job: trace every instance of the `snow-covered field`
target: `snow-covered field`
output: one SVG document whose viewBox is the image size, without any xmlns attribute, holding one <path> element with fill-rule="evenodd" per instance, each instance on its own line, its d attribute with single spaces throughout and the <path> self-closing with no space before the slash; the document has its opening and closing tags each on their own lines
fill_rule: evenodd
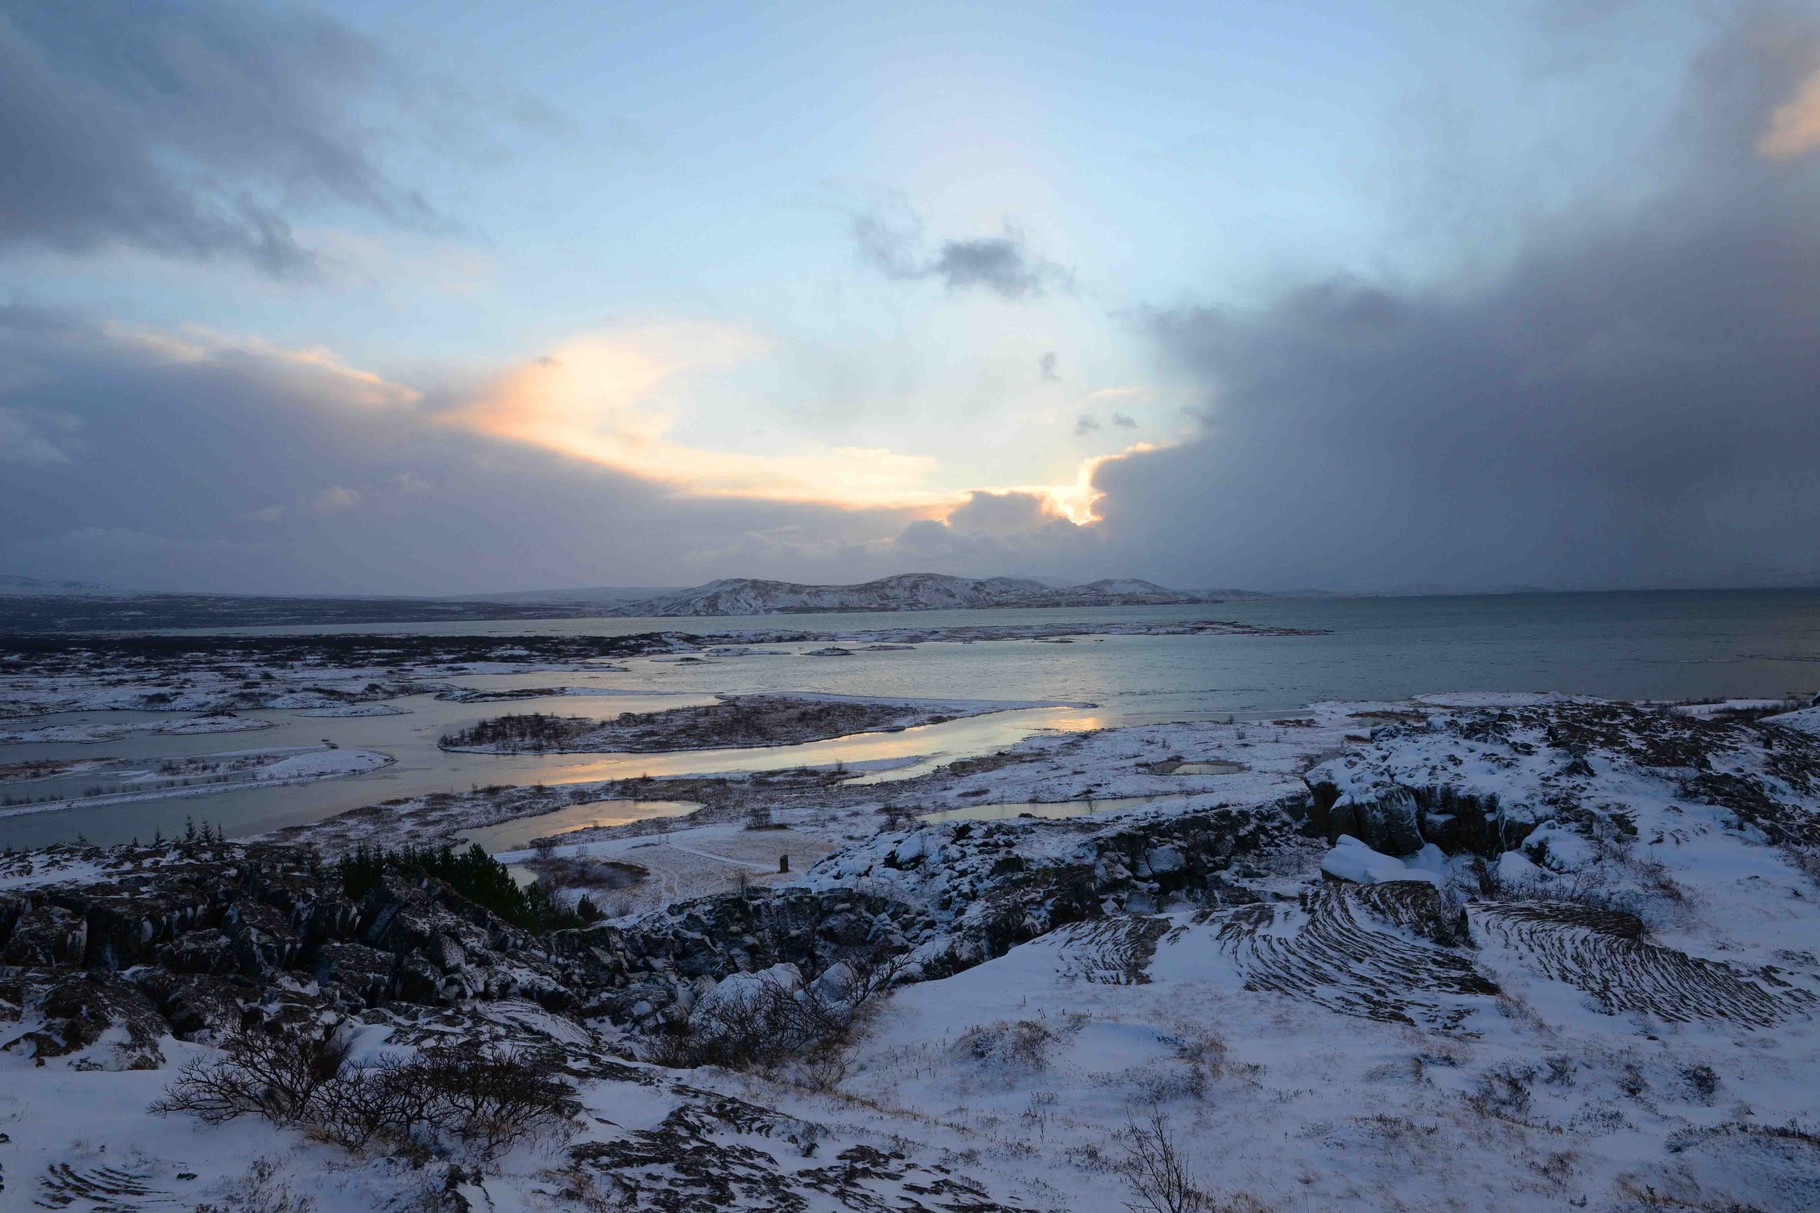
<svg viewBox="0 0 1820 1213">
<path fill-rule="evenodd" d="M 867 783 L 847 771 L 621 781 L 586 793 L 699 801 L 696 818 L 585 831 L 507 860 L 611 860 L 646 872 L 613 921 L 557 940 L 510 929 L 430 887 L 389 886 L 340 912 L 300 852 L 223 846 L 147 856 L 80 848 L 0 858 L 0 1004 L 0 1199 L 65 1207 L 254 1207 L 281 1189 L 327 1213 L 366 1209 L 1109 1210 L 1156 1196 L 1133 1163 L 1167 1146 L 1188 1209 L 1801 1211 L 1820 1207 L 1820 747 L 1803 712 L 1762 720 L 1552 696 L 1480 695 L 1317 706 L 1273 722 L 1175 724 L 1044 735 L 898 783 Z M 489 1158 L 444 1137 L 414 1166 L 392 1150 L 330 1146 L 303 1125 L 146 1114 L 186 1058 L 210 1058 L 248 1012 L 290 1025 L 338 1025 L 357 1064 L 390 1050 L 405 1058 L 451 1037 L 556 1055 L 576 1103 L 560 1125 Z M 558 807 L 548 791 L 400 803 L 294 835 L 334 853 L 358 842 L 450 837 L 461 828 Z M 795 1008 L 849 1007 L 834 1038 L 796 1051 L 703 1052 L 771 991 Z M 982 804 L 1148 800 L 1060 819 L 917 820 Z M 887 973 L 891 988 L 860 1000 L 855 973 Z"/>
<path fill-rule="evenodd" d="M 0 807 L 0 817 L 63 811 L 68 809 L 204 796 L 243 786 L 290 786 L 369 773 L 391 764 L 392 756 L 373 750 L 324 746 L 233 751 L 145 764 L 130 759 L 81 764 L 79 772 L 85 779 L 104 779 L 113 790 L 44 796 Z M 33 784 L 18 785 L 29 791 Z"/>
<path fill-rule="evenodd" d="M 162 735 L 189 735 L 261 730 L 272 726 L 267 721 L 228 714 L 209 714 L 173 720 L 122 722 L 111 721 L 5 729 L 0 729 L 0 744 L 98 743 L 115 741 L 139 734 Z"/>
</svg>

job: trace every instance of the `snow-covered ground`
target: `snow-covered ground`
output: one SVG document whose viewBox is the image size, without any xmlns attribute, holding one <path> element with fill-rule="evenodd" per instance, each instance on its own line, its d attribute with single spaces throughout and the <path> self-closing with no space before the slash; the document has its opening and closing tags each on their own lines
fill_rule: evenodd
<svg viewBox="0 0 1820 1213">
<path fill-rule="evenodd" d="M 0 817 L 63 811 L 69 809 L 204 796 L 241 786 L 290 786 L 364 774 L 393 763 L 391 755 L 364 749 L 321 746 L 235 751 L 167 760 L 151 765 L 132 760 L 117 760 L 84 764 L 73 772 L 89 779 L 103 779 L 114 789 L 70 795 L 50 795 L 0 807 Z"/>
<path fill-rule="evenodd" d="M 0 729 L 0 744 L 97 743 L 115 741 L 138 734 L 165 735 L 189 735 L 260 730 L 271 726 L 271 722 L 228 714 L 209 714 L 173 720 L 122 722 L 111 721 L 5 729 Z"/>
<path fill-rule="evenodd" d="M 835 843 L 818 833 L 787 827 L 753 830 L 736 824 L 679 827 L 659 833 L 573 843 L 557 842 L 545 857 L 535 850 L 497 851 L 494 857 L 507 864 L 526 865 L 536 875 L 538 861 L 608 860 L 635 866 L 646 874 L 637 884 L 625 888 L 577 886 L 579 892 L 588 892 L 616 918 L 654 911 L 676 903 L 727 893 L 737 887 L 768 887 L 788 884 L 800 873 L 837 848 Z M 790 871 L 779 870 L 787 859 Z"/>
<path fill-rule="evenodd" d="M 1779 715 L 1772 718 L 1775 723 L 1813 735 L 1820 736 L 1820 707 L 1811 707 Z"/>
<path fill-rule="evenodd" d="M 56 940 L 57 907 L 140 878 L 98 848 L 0 859 L 0 906 L 25 905 L 0 969 L 0 1079 L 0 1200 L 37 1200 L 252 1207 L 252 1159 L 272 1159 L 264 1186 L 315 1200 L 319 1213 L 372 1209 L 1112 1210 L 1140 1200 L 1128 1167 L 1139 1139 L 1171 1143 L 1188 1181 L 1223 1210 L 1788 1210 L 1820 1208 L 1820 749 L 1801 712 L 1765 721 L 1551 696 L 1473 694 L 1391 703 L 1320 704 L 1278 721 L 1176 724 L 1045 735 L 899 783 L 864 783 L 841 771 L 623 781 L 588 792 L 700 801 L 697 818 L 564 834 L 553 857 L 637 864 L 649 874 L 633 912 L 557 947 L 407 903 L 428 925 L 399 943 L 380 905 L 356 917 L 371 960 L 431 974 L 348 1016 L 326 958 L 287 968 L 282 946 L 249 999 L 343 1021 L 361 1057 L 449 1032 L 560 1051 L 581 1108 L 564 1129 L 473 1168 L 451 1156 L 418 1169 L 249 1117 L 218 1127 L 143 1112 L 187 1057 L 208 1057 L 220 1030 L 116 1019 L 73 1052 L 47 1046 L 66 1020 L 18 940 Z M 817 1065 L 655 1066 L 668 1033 L 705 1032 L 711 1009 L 799 979 L 819 991 L 858 957 L 890 961 L 901 982 L 867 1004 L 853 1036 Z M 547 791 L 400 804 L 313 832 L 323 848 L 415 837 L 557 807 Z M 975 804 L 1159 799 L 1068 819 L 917 820 Z M 252 873 L 252 857 L 232 846 L 212 861 Z"/>
</svg>

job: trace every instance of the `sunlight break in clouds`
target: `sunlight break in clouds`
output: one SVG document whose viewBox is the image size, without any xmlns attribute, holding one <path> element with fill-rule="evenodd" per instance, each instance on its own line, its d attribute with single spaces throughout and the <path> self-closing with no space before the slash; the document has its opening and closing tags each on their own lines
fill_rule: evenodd
<svg viewBox="0 0 1820 1213">
<path fill-rule="evenodd" d="M 798 453 L 758 453 L 708 449 L 673 440 L 669 435 L 685 411 L 687 379 L 693 373 L 721 369 L 765 351 L 764 342 L 744 329 L 703 324 L 668 324 L 610 332 L 576 339 L 501 376 L 480 398 L 448 415 L 448 421 L 486 435 L 527 443 L 701 495 L 830 504 L 835 506 L 921 508 L 935 515 L 966 500 L 966 491 L 933 484 L 940 465 L 936 459 L 872 448 L 812 446 Z"/>
<path fill-rule="evenodd" d="M 1789 160 L 1820 148 L 1820 69 L 1815 69 L 1800 86 L 1794 96 L 1776 109 L 1771 116 L 1768 126 L 1758 142 L 1757 151 L 1769 159 Z"/>
<path fill-rule="evenodd" d="M 1105 494 L 1094 482 L 1099 468 L 1108 462 L 1159 449 L 1155 443 L 1141 442 L 1128 446 L 1119 452 L 1085 458 L 1079 463 L 1075 479 L 1072 483 L 1055 485 L 1024 485 L 978 490 L 990 494 L 1022 494 L 1032 496 L 1040 502 L 1044 516 L 1066 521 L 1078 527 L 1086 527 L 1102 521 L 1094 507 Z"/>
</svg>

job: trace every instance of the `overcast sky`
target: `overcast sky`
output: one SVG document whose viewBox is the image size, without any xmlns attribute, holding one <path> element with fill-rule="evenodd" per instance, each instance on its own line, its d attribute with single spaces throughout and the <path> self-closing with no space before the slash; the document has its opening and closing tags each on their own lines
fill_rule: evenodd
<svg viewBox="0 0 1820 1213">
<path fill-rule="evenodd" d="M 394 593 L 689 582 L 739 575 L 840 582 L 904 571 L 1146 577 L 1174 586 L 1336 589 L 1820 584 L 1820 12 L 1811 4 L 1559 0 L 1067 5 L 689 5 L 376 0 L 310 5 L 0 1 L 0 572 L 161 589 Z"/>
</svg>

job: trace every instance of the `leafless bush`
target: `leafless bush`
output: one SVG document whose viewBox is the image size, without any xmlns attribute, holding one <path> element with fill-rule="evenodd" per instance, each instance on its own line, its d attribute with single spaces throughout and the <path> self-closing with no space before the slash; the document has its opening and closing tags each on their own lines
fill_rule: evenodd
<svg viewBox="0 0 1820 1213">
<path fill-rule="evenodd" d="M 325 1087 L 313 1125 L 327 1138 L 355 1150 L 374 1142 L 409 1153 L 429 1153 L 452 1142 L 487 1157 L 559 1126 L 573 1112 L 572 1088 L 543 1063 L 510 1054 L 493 1054 L 469 1043 L 428 1049 L 408 1058 L 386 1057 L 345 1071 L 339 1080 Z"/>
<path fill-rule="evenodd" d="M 323 1086 L 336 1078 L 347 1056 L 347 1045 L 334 1035 L 254 1030 L 237 1032 L 227 1038 L 219 1056 L 193 1061 L 182 1067 L 176 1080 L 150 1110 L 161 1115 L 183 1111 L 217 1124 L 253 1112 L 282 1125 L 305 1119 L 315 1110 Z"/>
<path fill-rule="evenodd" d="M 868 1004 L 901 982 L 909 966 L 909 956 L 899 955 L 867 963 L 845 963 L 824 974 L 819 984 L 831 988 L 831 997 L 848 1006 L 857 1008 Z"/>
<path fill-rule="evenodd" d="M 846 1009 L 809 991 L 792 990 L 777 981 L 762 980 L 738 997 L 729 997 L 698 1009 L 689 1019 L 655 1042 L 650 1052 L 652 1059 L 671 1066 L 714 1065 L 737 1070 L 774 1070 L 787 1061 L 840 1047 L 849 1035 L 851 1020 Z"/>
<path fill-rule="evenodd" d="M 1519 1122 L 1527 1116 L 1532 1104 L 1531 1085 L 1537 1075 L 1533 1067 L 1505 1064 L 1492 1069 L 1480 1077 L 1475 1090 L 1467 1097 L 1469 1105 L 1481 1116 Z"/>
<path fill-rule="evenodd" d="M 545 1063 L 510 1054 L 488 1053 L 473 1045 L 458 1045 L 420 1052 L 405 1069 L 406 1076 L 428 1091 L 424 1120 L 489 1155 L 538 1135 L 567 1119 L 573 1110 L 573 1089 Z"/>
<path fill-rule="evenodd" d="M 318 1134 L 351 1150 L 361 1150 L 377 1138 L 410 1142 L 416 1126 L 427 1122 L 430 1098 L 428 1088 L 417 1083 L 413 1059 L 390 1054 L 350 1069 L 345 1081 L 330 1084 L 323 1092 L 313 1120 Z"/>
<path fill-rule="evenodd" d="M 274 1159 L 262 1157 L 253 1161 L 248 1172 L 227 1195 L 226 1204 L 198 1204 L 193 1213 L 313 1213 L 317 1206 L 311 1197 L 294 1195 L 286 1183 L 277 1179 L 278 1165 Z"/>
<path fill-rule="evenodd" d="M 1130 1118 L 1122 1135 L 1123 1156 L 1113 1163 L 1113 1169 L 1125 1182 L 1132 1195 L 1124 1204 L 1133 1213 L 1215 1213 L 1220 1208 L 1211 1195 L 1196 1183 L 1176 1142 L 1167 1117 L 1153 1109 L 1146 1118 Z"/>
<path fill-rule="evenodd" d="M 648 1059 L 677 1068 L 712 1064 L 730 1069 L 778 1073 L 786 1071 L 807 1086 L 825 1091 L 845 1077 L 853 1036 L 879 996 L 895 981 L 900 965 L 887 963 L 879 965 L 845 965 L 835 979 L 817 983 L 825 989 L 793 989 L 782 982 L 766 978 L 750 983 L 736 994 L 698 1006 L 691 1016 L 654 1040 L 647 1050 Z"/>
<path fill-rule="evenodd" d="M 957 1050 L 979 1063 L 1015 1071 L 1036 1072 L 1047 1068 L 1051 1051 L 1060 1038 L 1053 1027 L 1042 1019 L 1025 1019 L 984 1025 L 970 1029 L 957 1042 Z"/>
<path fill-rule="evenodd" d="M 376 1143 L 402 1153 L 424 1155 L 446 1148 L 464 1148 L 486 1157 L 557 1126 L 574 1112 L 573 1089 L 540 1059 L 490 1052 L 470 1043 L 426 1049 L 410 1056 L 390 1055 L 356 1065 L 346 1064 L 346 1047 L 334 1037 L 292 1033 L 240 1032 L 229 1038 L 219 1056 L 187 1065 L 151 1111 L 161 1114 L 186 1111 L 214 1124 L 250 1113 L 284 1124 L 303 1124 L 319 1136 L 355 1151 Z"/>
<path fill-rule="evenodd" d="M 1145 1120 L 1129 1119 L 1125 1134 L 1124 1155 L 1115 1165 L 1116 1172 L 1124 1179 L 1133 1196 L 1125 1205 L 1135 1213 L 1200 1213 L 1210 1207 L 1205 1193 L 1195 1184 L 1174 1140 L 1167 1118 L 1159 1111 L 1153 1110 Z"/>
<path fill-rule="evenodd" d="M 1554 902 L 1569 903 L 1591 909 L 1626 913 L 1641 917 L 1649 907 L 1637 892 L 1612 888 L 1610 873 L 1602 862 L 1596 861 L 1574 872 L 1554 875 L 1544 879 L 1510 881 L 1503 878 L 1496 865 L 1477 858 L 1472 867 L 1479 897 L 1495 901 Z M 1628 852 L 1614 855 L 1609 847 L 1600 847 L 1600 860 L 1609 859 L 1618 864 L 1628 863 Z"/>
</svg>

